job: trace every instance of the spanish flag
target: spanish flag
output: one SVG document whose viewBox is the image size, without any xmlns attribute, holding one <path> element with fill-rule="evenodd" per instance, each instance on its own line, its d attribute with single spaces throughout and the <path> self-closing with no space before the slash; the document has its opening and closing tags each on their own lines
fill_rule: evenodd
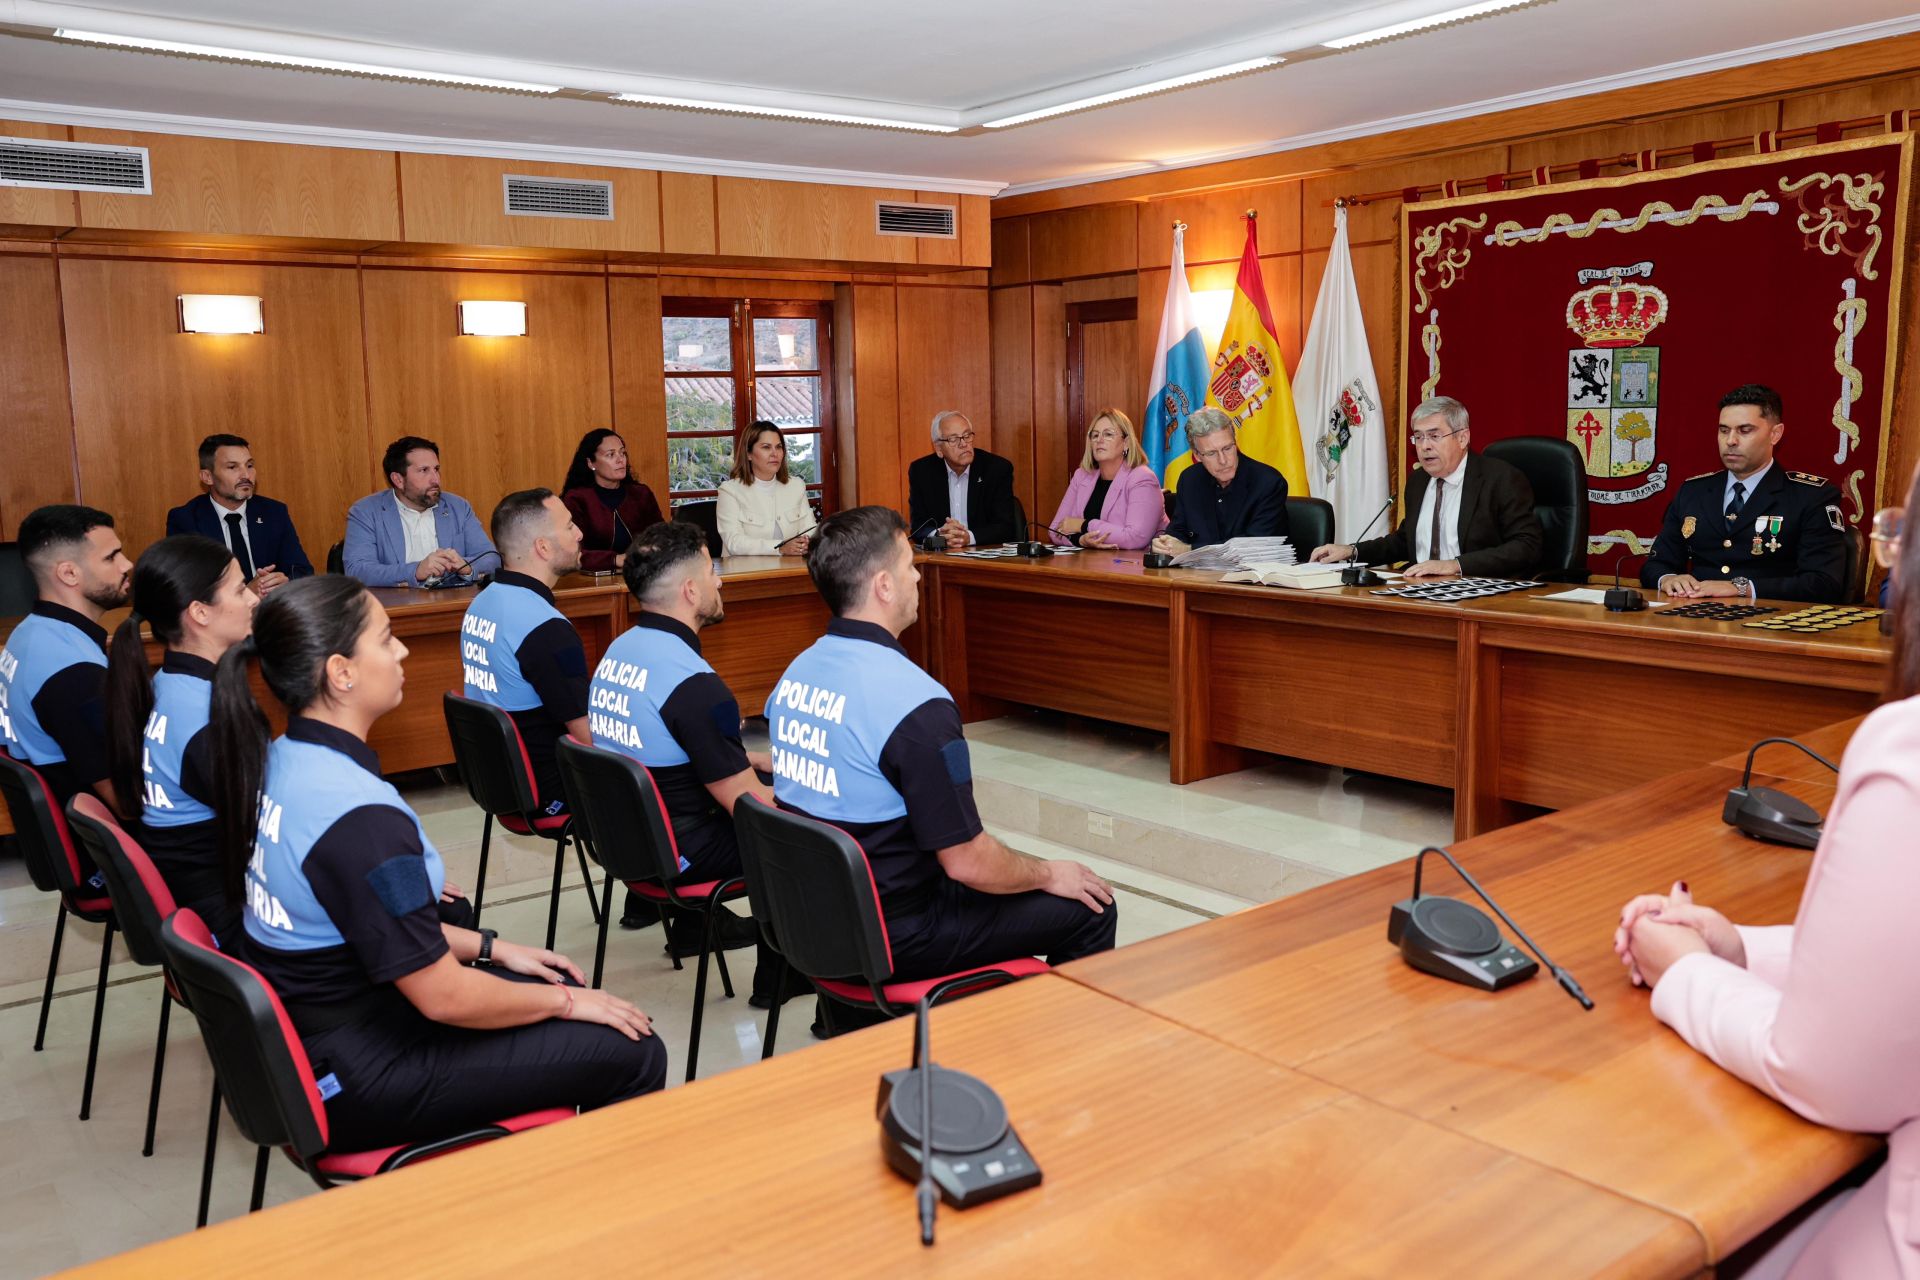
<svg viewBox="0 0 1920 1280">
<path fill-rule="evenodd" d="M 1210 374 L 1207 402 L 1224 410 L 1238 422 L 1238 445 L 1242 454 L 1270 464 L 1283 473 L 1291 496 L 1309 496 L 1308 470 L 1286 368 L 1283 363 L 1259 265 L 1255 220 L 1248 216 L 1246 239 L 1232 303 Z M 1176 477 L 1170 468 L 1167 482 L 1170 488 Z M 1181 462 L 1191 465 L 1190 453 Z"/>
</svg>

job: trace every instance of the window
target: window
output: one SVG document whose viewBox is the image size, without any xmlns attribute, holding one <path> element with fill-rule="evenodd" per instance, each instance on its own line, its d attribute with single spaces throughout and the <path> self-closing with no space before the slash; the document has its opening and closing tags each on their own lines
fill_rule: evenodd
<svg viewBox="0 0 1920 1280">
<path fill-rule="evenodd" d="M 821 509 L 832 482 L 833 444 L 830 313 L 826 304 L 781 301 L 671 298 L 664 300 L 662 334 L 669 461 L 670 498 L 673 503 L 712 498 L 731 471 L 739 429 L 762 418 L 779 425 L 786 439 L 790 472 L 805 482 L 817 509 Z"/>
</svg>

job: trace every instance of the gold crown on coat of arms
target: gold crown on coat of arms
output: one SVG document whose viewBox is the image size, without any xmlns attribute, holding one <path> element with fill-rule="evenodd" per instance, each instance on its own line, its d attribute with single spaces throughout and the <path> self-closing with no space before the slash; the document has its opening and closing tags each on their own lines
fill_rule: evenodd
<svg viewBox="0 0 1920 1280">
<path fill-rule="evenodd" d="M 1569 328 L 1580 335 L 1586 347 L 1606 349 L 1639 346 L 1667 315 L 1668 299 L 1661 290 L 1649 284 L 1622 283 L 1617 276 L 1574 294 L 1568 303 L 1566 317 Z"/>
</svg>

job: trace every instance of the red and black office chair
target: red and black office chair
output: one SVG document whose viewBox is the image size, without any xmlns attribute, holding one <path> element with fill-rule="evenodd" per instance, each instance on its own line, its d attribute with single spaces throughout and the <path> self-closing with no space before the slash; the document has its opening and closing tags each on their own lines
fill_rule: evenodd
<svg viewBox="0 0 1920 1280">
<path fill-rule="evenodd" d="M 715 944 L 715 924 L 720 903 L 742 897 L 746 890 L 743 878 L 693 882 L 680 869 L 677 843 L 656 784 L 646 768 L 630 756 L 580 744 L 568 738 L 561 740 L 556 757 L 572 809 L 582 817 L 592 855 L 606 871 L 605 891 L 609 901 L 615 879 L 625 883 L 633 892 L 663 908 L 668 905 L 701 914 L 703 922 L 703 944 L 698 963 L 692 1021 L 687 1052 L 687 1082 L 695 1079 L 710 957 L 717 955 L 725 996 L 735 996 L 724 953 Z M 603 916 L 597 942 L 591 985 L 600 986 L 609 925 Z"/>
<path fill-rule="evenodd" d="M 436 1139 L 354 1152 L 329 1151 L 325 1106 L 303 1045 L 276 993 L 255 968 L 217 948 L 203 921 L 192 909 L 180 909 L 161 928 L 166 958 L 198 1023 L 227 1106 L 243 1136 L 259 1146 L 249 1211 L 262 1204 L 270 1148 L 278 1146 L 322 1188 L 379 1174 L 475 1144 L 572 1117 L 570 1107 L 536 1111 Z"/>
<path fill-rule="evenodd" d="M 87 883 L 92 874 L 81 854 L 49 786 L 38 770 L 0 750 L 0 794 L 4 796 L 30 878 L 37 889 L 58 894 L 59 904 L 33 1050 L 42 1050 L 67 915 L 104 926 L 90 1040 L 79 1119 L 89 1119 L 98 1054 L 106 984 L 116 923 L 109 894 Z"/>
<path fill-rule="evenodd" d="M 541 814 L 532 766 L 518 727 L 503 709 L 450 693 L 443 695 L 444 712 L 457 766 L 471 799 L 486 813 L 477 875 L 472 897 L 475 927 L 480 921 L 492 830 L 495 820 L 512 833 L 554 840 L 555 848 L 546 948 L 551 949 L 555 938 L 565 852 L 573 836 L 570 816 Z M 604 923 L 602 904 L 597 900 L 584 852 L 575 848 L 595 923 Z"/>
<path fill-rule="evenodd" d="M 788 964 L 807 977 L 821 994 L 844 1004 L 897 1017 L 909 1014 L 924 996 L 932 1003 L 1049 971 L 1045 962 L 1029 956 L 913 981 L 894 981 L 890 941 L 868 858 L 859 843 L 842 829 L 743 796 L 735 805 L 734 817 L 754 915 L 770 948 L 782 956 L 781 983 Z M 761 1057 L 772 1056 L 781 1006 L 777 1000 L 769 1012 Z"/>
<path fill-rule="evenodd" d="M 138 964 L 163 968 L 163 988 L 142 1156 L 152 1156 L 172 1003 L 185 1002 L 171 974 L 166 972 L 160 925 L 177 910 L 170 890 L 142 847 L 126 832 L 97 797 L 85 793 L 69 801 L 67 815 L 70 830 L 101 871 L 130 954 Z M 209 1208 L 212 1168 L 218 1133 L 219 1087 L 214 1084 L 196 1226 L 205 1226 Z"/>
</svg>

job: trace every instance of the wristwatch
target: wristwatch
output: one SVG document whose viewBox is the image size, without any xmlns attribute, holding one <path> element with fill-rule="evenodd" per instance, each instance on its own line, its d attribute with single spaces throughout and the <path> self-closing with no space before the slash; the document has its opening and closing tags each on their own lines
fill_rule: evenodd
<svg viewBox="0 0 1920 1280">
<path fill-rule="evenodd" d="M 481 940 L 475 964 L 491 967 L 493 962 L 492 953 L 494 941 L 498 936 L 497 931 L 483 928 L 478 930 Z"/>
<path fill-rule="evenodd" d="M 1734 577 L 1730 581 L 1749 601 L 1757 597 L 1751 580 L 1745 577 Z"/>
</svg>

